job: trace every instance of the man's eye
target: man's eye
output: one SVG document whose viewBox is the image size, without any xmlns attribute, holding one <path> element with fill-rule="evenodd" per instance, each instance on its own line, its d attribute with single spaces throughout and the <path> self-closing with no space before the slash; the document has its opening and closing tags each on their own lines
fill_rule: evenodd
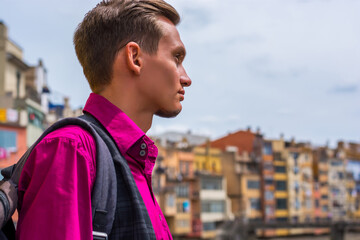
<svg viewBox="0 0 360 240">
<path fill-rule="evenodd" d="M 176 64 L 182 63 L 181 62 L 181 55 L 180 54 L 176 54 L 174 57 Z"/>
<path fill-rule="evenodd" d="M 175 60 L 176 63 L 180 63 L 180 55 L 178 54 L 174 56 Z"/>
</svg>

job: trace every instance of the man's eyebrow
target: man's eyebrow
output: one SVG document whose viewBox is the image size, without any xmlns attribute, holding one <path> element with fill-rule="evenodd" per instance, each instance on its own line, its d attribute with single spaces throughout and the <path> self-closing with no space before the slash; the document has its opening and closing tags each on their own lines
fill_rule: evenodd
<svg viewBox="0 0 360 240">
<path fill-rule="evenodd" d="M 179 54 L 184 57 L 186 56 L 186 50 L 183 46 L 179 46 L 175 48 L 173 52 L 175 53 L 173 54 Z"/>
</svg>

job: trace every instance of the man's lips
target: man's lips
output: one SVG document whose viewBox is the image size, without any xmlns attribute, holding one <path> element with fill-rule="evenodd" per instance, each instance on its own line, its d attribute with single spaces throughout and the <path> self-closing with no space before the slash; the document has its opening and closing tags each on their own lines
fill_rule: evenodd
<svg viewBox="0 0 360 240">
<path fill-rule="evenodd" d="M 183 90 L 181 90 L 178 92 L 180 95 L 180 101 L 183 101 L 184 100 L 185 90 L 181 89 Z"/>
</svg>

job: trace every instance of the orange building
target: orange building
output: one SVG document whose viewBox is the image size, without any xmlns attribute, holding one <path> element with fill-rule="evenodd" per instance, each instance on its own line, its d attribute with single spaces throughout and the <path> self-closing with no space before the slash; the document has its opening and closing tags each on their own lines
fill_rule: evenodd
<svg viewBox="0 0 360 240">
<path fill-rule="evenodd" d="M 26 131 L 26 127 L 13 126 L 8 124 L 0 123 L 0 170 L 11 165 L 15 164 L 19 159 L 27 150 Z M 17 222 L 18 218 L 17 211 L 13 215 L 14 222 Z M 0 174 L 1 178 L 2 180 L 2 176 Z"/>
<path fill-rule="evenodd" d="M 27 149 L 26 138 L 26 127 L 21 127 L 13 125 L 6 124 L 4 123 L 0 123 L 0 147 L 1 151 L 0 158 L 0 170 L 8 166 L 15 164 L 19 159 L 23 155 Z"/>
</svg>

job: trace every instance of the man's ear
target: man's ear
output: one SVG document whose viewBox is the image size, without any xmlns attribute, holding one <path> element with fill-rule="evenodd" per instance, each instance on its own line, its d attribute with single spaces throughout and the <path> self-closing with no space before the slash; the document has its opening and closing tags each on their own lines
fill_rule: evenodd
<svg viewBox="0 0 360 240">
<path fill-rule="evenodd" d="M 142 63 L 141 49 L 139 45 L 137 43 L 133 42 L 129 42 L 125 47 L 126 59 L 127 64 L 130 70 L 131 71 L 135 73 L 137 75 L 139 75 L 142 67 L 143 61 Z"/>
</svg>

